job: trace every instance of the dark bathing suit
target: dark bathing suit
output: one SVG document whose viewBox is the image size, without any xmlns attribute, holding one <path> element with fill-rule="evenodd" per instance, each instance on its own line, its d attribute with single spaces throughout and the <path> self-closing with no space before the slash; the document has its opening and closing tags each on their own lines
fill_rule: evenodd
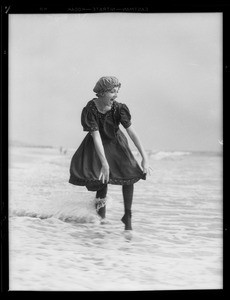
<svg viewBox="0 0 230 300">
<path fill-rule="evenodd" d="M 129 147 L 127 138 L 119 128 L 119 124 L 122 124 L 124 128 L 128 128 L 131 124 L 131 116 L 128 107 L 124 104 L 114 101 L 110 110 L 103 114 L 104 113 L 99 112 L 94 101 L 91 99 L 83 109 L 81 116 L 81 122 L 84 131 L 88 131 L 88 133 L 75 153 L 72 158 L 70 168 L 70 176 L 69 183 L 81 186 L 85 186 L 90 191 L 97 191 L 103 187 L 102 181 L 98 179 L 101 171 L 101 162 L 97 154 L 91 132 L 97 130 L 99 130 L 105 153 L 106 158 L 108 162 L 110 170 L 110 178 L 108 183 L 116 185 L 129 185 L 133 184 L 141 179 L 146 179 L 146 174 L 144 174 L 134 157 Z"/>
</svg>

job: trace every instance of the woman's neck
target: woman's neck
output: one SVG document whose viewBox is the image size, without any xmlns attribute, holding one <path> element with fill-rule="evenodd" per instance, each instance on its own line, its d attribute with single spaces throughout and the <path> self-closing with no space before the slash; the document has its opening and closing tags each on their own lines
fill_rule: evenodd
<svg viewBox="0 0 230 300">
<path fill-rule="evenodd" d="M 101 97 L 97 97 L 99 98 L 95 98 L 93 99 L 95 103 L 97 108 L 100 112 L 104 113 L 110 110 L 111 108 L 111 106 L 107 105 L 105 102 L 105 98 Z"/>
</svg>

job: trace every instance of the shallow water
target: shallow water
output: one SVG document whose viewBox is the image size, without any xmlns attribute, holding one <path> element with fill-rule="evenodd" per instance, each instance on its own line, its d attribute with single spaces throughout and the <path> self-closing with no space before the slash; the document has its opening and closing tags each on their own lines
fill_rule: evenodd
<svg viewBox="0 0 230 300">
<path fill-rule="evenodd" d="M 9 259 L 10 290 L 43 290 L 58 291 L 69 290 L 73 291 L 94 290 L 158 290 L 191 289 L 222 289 L 222 157 L 208 153 L 164 152 L 153 153 L 150 158 L 153 171 L 148 180 L 136 182 L 133 206 L 133 233 L 124 232 L 123 224 L 120 220 L 123 214 L 123 205 L 121 187 L 109 185 L 109 198 L 107 208 L 107 218 L 110 223 L 101 225 L 93 207 L 94 194 L 83 188 L 68 184 L 70 159 L 73 152 L 70 148 L 66 155 L 61 155 L 57 149 L 11 147 L 9 165 Z"/>
</svg>

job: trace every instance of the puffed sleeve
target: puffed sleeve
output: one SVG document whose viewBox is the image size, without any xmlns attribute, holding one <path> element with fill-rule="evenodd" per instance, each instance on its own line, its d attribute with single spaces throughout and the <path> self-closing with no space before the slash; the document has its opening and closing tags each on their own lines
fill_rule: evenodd
<svg viewBox="0 0 230 300">
<path fill-rule="evenodd" d="M 98 126 L 96 118 L 92 111 L 89 108 L 85 107 L 84 107 L 82 111 L 81 118 L 81 122 L 84 131 L 95 131 L 99 129 Z"/>
<path fill-rule="evenodd" d="M 120 110 L 120 121 L 124 128 L 127 129 L 131 124 L 131 115 L 129 110 L 126 104 L 122 104 Z"/>
</svg>

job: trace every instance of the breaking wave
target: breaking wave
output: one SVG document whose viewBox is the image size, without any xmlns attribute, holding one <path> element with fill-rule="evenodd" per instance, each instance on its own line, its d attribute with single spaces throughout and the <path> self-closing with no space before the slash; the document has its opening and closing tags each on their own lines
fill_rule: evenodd
<svg viewBox="0 0 230 300">
<path fill-rule="evenodd" d="M 67 201 L 55 209 L 48 206 L 42 209 L 38 207 L 34 208 L 25 208 L 21 209 L 19 208 L 11 210 L 10 216 L 15 217 L 24 217 L 37 218 L 42 220 L 47 219 L 54 218 L 60 220 L 64 222 L 77 223 L 94 223 L 98 222 L 100 218 L 99 218 L 95 208 L 95 199 L 92 198 L 87 204 L 83 205 L 83 202 Z M 107 200 L 106 205 L 112 206 L 112 197 L 107 196 Z"/>
<path fill-rule="evenodd" d="M 177 159 L 181 157 L 191 155 L 192 153 L 193 152 L 177 151 L 158 151 L 160 152 L 152 153 L 149 154 L 151 158 L 158 160 L 167 159 Z"/>
<path fill-rule="evenodd" d="M 34 211 L 27 211 L 22 209 L 20 210 L 14 211 L 12 212 L 12 216 L 23 217 L 37 218 L 42 220 L 46 219 L 55 218 L 65 222 L 78 223 L 95 223 L 98 219 L 97 215 L 84 211 L 86 212 L 81 211 L 80 213 L 78 210 L 77 214 L 74 212 L 68 211 L 62 211 L 52 214 L 42 212 L 42 213 Z"/>
</svg>

